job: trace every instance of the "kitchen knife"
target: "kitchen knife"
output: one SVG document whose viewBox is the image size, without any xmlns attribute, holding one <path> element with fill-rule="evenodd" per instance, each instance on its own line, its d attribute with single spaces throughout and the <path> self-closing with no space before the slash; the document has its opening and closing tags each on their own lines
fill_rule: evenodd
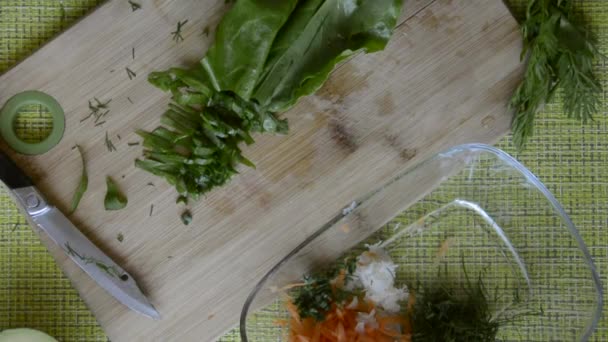
<svg viewBox="0 0 608 342">
<path fill-rule="evenodd" d="M 133 277 L 121 268 L 90 241 L 56 208 L 49 204 L 27 176 L 16 165 L 7 155 L 0 151 L 0 179 L 7 187 L 31 222 L 49 236 L 75 263 L 112 296 L 132 310 L 153 319 L 160 319 L 160 315 L 148 300 L 139 288 Z"/>
</svg>

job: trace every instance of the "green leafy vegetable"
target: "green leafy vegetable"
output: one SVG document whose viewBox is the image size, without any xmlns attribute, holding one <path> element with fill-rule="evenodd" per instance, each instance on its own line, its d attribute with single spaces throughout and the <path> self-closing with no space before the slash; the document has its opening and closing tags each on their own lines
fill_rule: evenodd
<svg viewBox="0 0 608 342">
<path fill-rule="evenodd" d="M 181 216 L 181 221 L 182 219 L 183 224 L 187 226 L 190 225 L 193 219 L 192 215 L 190 211 L 184 211 Z"/>
<path fill-rule="evenodd" d="M 127 206 L 128 202 L 127 198 L 120 191 L 118 187 L 114 181 L 109 177 L 106 178 L 107 187 L 107 191 L 104 202 L 105 209 L 109 211 L 119 210 L 123 209 Z"/>
<path fill-rule="evenodd" d="M 571 10 L 572 0 L 530 0 L 527 8 L 526 19 L 522 26 L 524 45 L 522 59 L 528 58 L 528 64 L 524 80 L 517 89 L 509 105 L 516 111 L 512 126 L 514 137 L 514 143 L 519 149 L 523 148 L 527 141 L 533 134 L 534 121 L 537 114 L 552 98 L 560 87 L 563 91 L 563 108 L 568 116 L 586 123 L 598 110 L 600 103 L 601 85 L 593 74 L 593 63 L 595 59 L 602 57 L 598 49 L 595 37 L 572 19 Z"/>
<path fill-rule="evenodd" d="M 288 124 L 277 115 L 295 104 L 300 97 L 313 93 L 322 85 L 338 62 L 359 51 L 372 52 L 384 49 L 391 35 L 401 8 L 402 0 L 282 0 L 239 0 L 222 20 L 215 33 L 215 40 L 200 65 L 188 70 L 177 68 L 151 73 L 148 79 L 156 87 L 172 94 L 172 102 L 161 118 L 162 126 L 151 132 L 137 131 L 143 139 L 144 159 L 136 161 L 136 166 L 163 178 L 176 187 L 179 195 L 196 199 L 216 187 L 224 185 L 236 174 L 239 164 L 254 167 L 253 163 L 243 156 L 239 146 L 254 144 L 253 133 L 288 133 Z M 173 37 L 177 40 L 184 22 L 180 23 Z"/>
<path fill-rule="evenodd" d="M 77 149 L 80 155 L 82 164 L 82 173 L 80 181 L 78 186 L 73 196 L 71 208 L 69 213 L 74 213 L 76 210 L 84 194 L 87 190 L 88 186 L 88 177 L 84 155 L 80 146 L 76 144 L 73 149 Z"/>
<path fill-rule="evenodd" d="M 309 0 L 301 3 L 277 39 L 262 73 L 257 82 L 253 98 L 259 102 L 266 111 L 277 112 L 286 111 L 294 105 L 299 98 L 313 93 L 321 87 L 337 63 L 360 51 L 375 52 L 384 49 L 391 36 L 401 8 L 402 0 L 353 1 L 349 0 Z"/>
<path fill-rule="evenodd" d="M 224 93 L 215 93 L 198 79 L 203 69 L 187 70 L 175 68 L 165 72 L 152 73 L 149 78 L 150 82 L 162 89 L 171 91 L 173 102 L 166 113 L 161 117 L 161 121 L 165 126 L 151 132 L 137 131 L 143 139 L 145 160 L 136 160 L 136 166 L 158 176 L 165 178 L 169 183 L 175 186 L 179 194 L 197 199 L 201 195 L 218 186 L 224 185 L 237 173 L 236 166 L 242 164 L 253 166 L 253 164 L 243 156 L 239 147 L 240 143 L 253 144 L 252 132 L 269 132 L 282 133 L 287 131 L 287 124 L 270 113 L 261 112 L 256 104 L 247 102 Z"/>
<path fill-rule="evenodd" d="M 224 17 L 217 29 L 215 37 L 215 43 L 211 46 L 202 62 L 207 78 L 213 86 L 215 91 L 229 91 L 234 93 L 245 100 L 250 100 L 258 79 L 262 73 L 275 37 L 288 20 L 299 0 L 284 0 L 280 1 L 262 0 L 239 0 L 234 6 Z"/>
</svg>

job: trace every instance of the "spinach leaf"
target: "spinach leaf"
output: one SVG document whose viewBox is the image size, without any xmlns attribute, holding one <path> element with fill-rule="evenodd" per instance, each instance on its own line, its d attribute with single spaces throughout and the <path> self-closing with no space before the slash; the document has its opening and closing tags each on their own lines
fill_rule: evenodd
<svg viewBox="0 0 608 342">
<path fill-rule="evenodd" d="M 75 193 L 74 193 L 71 206 L 70 213 L 74 213 L 76 210 L 84 194 L 87 190 L 88 186 L 88 176 L 87 171 L 86 164 L 83 152 L 79 145 L 75 145 L 73 149 L 77 149 L 80 155 L 82 164 L 82 172 L 81 179 Z"/>
<path fill-rule="evenodd" d="M 189 70 L 175 68 L 150 74 L 149 81 L 158 88 L 172 94 L 172 101 L 161 119 L 162 126 L 151 132 L 137 131 L 143 139 L 144 159 L 136 161 L 136 166 L 162 178 L 175 187 L 180 196 L 196 200 L 203 194 L 226 183 L 235 175 L 240 164 L 253 167 L 253 163 L 243 156 L 239 146 L 254 144 L 253 133 L 288 133 L 287 121 L 278 118 L 278 114 L 292 107 L 300 97 L 314 92 L 322 85 L 338 62 L 359 51 L 374 52 L 384 48 L 393 31 L 403 0 L 239 0 L 219 25 L 214 43 L 198 66 Z"/>
<path fill-rule="evenodd" d="M 259 102 L 263 109 L 272 112 L 283 112 L 292 107 L 300 97 L 312 94 L 322 86 L 337 63 L 359 51 L 372 52 L 384 49 L 391 36 L 401 9 L 402 0 L 326 0 L 319 6 L 319 0 L 307 0 L 298 7 L 293 15 L 293 21 L 280 33 L 270 58 L 256 86 L 253 98 Z M 311 15 L 315 7 L 317 12 Z"/>
<path fill-rule="evenodd" d="M 107 192 L 105 197 L 104 204 L 106 210 L 111 211 L 123 209 L 128 205 L 128 201 L 124 194 L 121 193 L 118 187 L 114 181 L 109 177 L 106 178 L 107 188 Z"/>
<path fill-rule="evenodd" d="M 207 74 L 209 80 L 216 91 L 229 91 L 233 92 L 245 100 L 249 100 L 254 90 L 257 80 L 263 69 L 273 42 L 277 34 L 286 22 L 299 0 L 239 0 L 222 20 L 216 32 L 215 42 L 208 51 L 202 62 L 203 67 Z"/>
</svg>

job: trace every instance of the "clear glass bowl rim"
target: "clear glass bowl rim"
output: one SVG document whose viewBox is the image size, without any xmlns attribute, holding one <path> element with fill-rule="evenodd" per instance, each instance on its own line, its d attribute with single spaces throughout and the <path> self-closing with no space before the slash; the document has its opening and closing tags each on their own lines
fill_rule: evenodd
<svg viewBox="0 0 608 342">
<path fill-rule="evenodd" d="M 422 162 L 407 168 L 392 179 L 367 195 L 360 201 L 354 202 L 359 205 L 364 203 L 366 199 L 380 192 L 403 176 L 439 158 L 467 151 L 483 152 L 491 154 L 520 172 L 523 177 L 543 194 L 553 208 L 556 214 L 561 218 L 569 232 L 576 242 L 590 271 L 597 295 L 596 308 L 591 321 L 582 337 L 581 341 L 588 341 L 598 325 L 602 314 L 604 293 L 600 277 L 592 257 L 578 230 L 560 203 L 541 181 L 528 169 L 513 157 L 501 149 L 486 144 L 473 143 L 458 145 L 438 153 Z M 341 212 L 325 224 L 282 259 L 257 283 L 244 304 L 240 318 L 240 335 L 243 342 L 248 342 L 247 333 L 247 319 L 251 305 L 266 282 L 300 251 L 346 216 L 348 216 Z"/>
</svg>

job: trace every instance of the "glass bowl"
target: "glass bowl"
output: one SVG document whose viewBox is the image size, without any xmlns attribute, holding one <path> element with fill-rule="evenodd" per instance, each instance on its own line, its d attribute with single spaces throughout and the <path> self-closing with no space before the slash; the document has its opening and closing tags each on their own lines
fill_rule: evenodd
<svg viewBox="0 0 608 342">
<path fill-rule="evenodd" d="M 470 144 L 451 148 L 402 173 L 372 193 L 350 204 L 277 264 L 254 288 L 243 307 L 240 323 L 242 341 L 286 341 L 286 326 L 276 323 L 288 316 L 280 289 L 301 281 L 304 275 L 334 264 L 346 255 L 359 255 L 368 244 L 381 243 L 397 265 L 396 284 L 422 284 L 435 281 L 440 270 L 456 281 L 472 275 L 478 276 L 489 291 L 492 311 L 516 310 L 532 313 L 502 326 L 497 334 L 500 341 L 587 341 L 597 326 L 602 311 L 603 295 L 601 283 L 589 251 L 571 220 L 553 195 L 528 169 L 504 152 L 488 145 Z"/>
</svg>

